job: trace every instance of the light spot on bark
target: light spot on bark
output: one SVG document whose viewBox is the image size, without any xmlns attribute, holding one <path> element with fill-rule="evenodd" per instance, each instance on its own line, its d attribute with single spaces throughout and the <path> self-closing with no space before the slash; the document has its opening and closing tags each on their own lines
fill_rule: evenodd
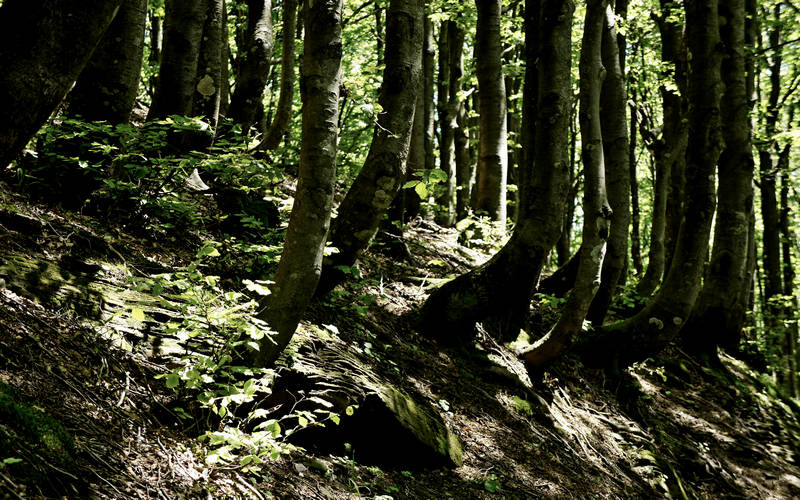
<svg viewBox="0 0 800 500">
<path fill-rule="evenodd" d="M 650 317 L 648 324 L 653 325 L 659 330 L 663 329 L 664 325 L 662 321 L 659 319 L 655 317 Z"/>
<path fill-rule="evenodd" d="M 681 325 L 683 321 L 682 318 L 678 317 L 674 317 L 673 320 L 673 322 L 676 326 L 680 326 Z"/>
</svg>

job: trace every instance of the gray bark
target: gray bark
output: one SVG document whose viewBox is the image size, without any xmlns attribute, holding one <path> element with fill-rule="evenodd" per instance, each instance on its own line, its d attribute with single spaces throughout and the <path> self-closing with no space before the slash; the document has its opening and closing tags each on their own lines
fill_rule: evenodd
<svg viewBox="0 0 800 500">
<path fill-rule="evenodd" d="M 224 11 L 225 6 L 223 0 L 206 0 L 206 17 L 198 60 L 197 73 L 195 77 L 195 89 L 194 93 L 192 115 L 205 117 L 212 127 L 216 127 L 219 117 L 223 84 L 222 79 L 227 78 L 227 74 L 223 74 L 224 67 L 223 62 L 226 52 L 223 44 L 227 44 L 227 27 L 224 23 L 225 18 Z"/>
<path fill-rule="evenodd" d="M 68 98 L 69 104 L 68 111 L 71 116 L 79 116 L 88 121 L 106 121 L 112 124 L 128 123 L 135 99 L 138 95 L 144 43 L 144 35 L 147 7 L 147 0 L 124 0 L 118 12 L 77 81 Z"/>
<path fill-rule="evenodd" d="M 159 74 L 152 104 L 148 114 L 148 120 L 160 119 L 172 115 L 182 115 L 187 116 L 191 114 L 200 49 L 206 12 L 206 2 L 199 2 L 195 0 L 166 0 L 165 9 L 164 31 L 161 54 Z"/>
<path fill-rule="evenodd" d="M 5 0 L 0 8 L 0 100 L 5 105 L 0 120 L 0 167 L 5 167 L 17 156 L 62 100 L 83 69 L 120 6 L 122 0 L 89 0 L 78 2 L 59 0 L 44 0 L 33 3 L 17 0 Z"/>
<path fill-rule="evenodd" d="M 283 7 L 282 46 L 281 79 L 280 95 L 275 116 L 259 147 L 269 151 L 277 148 L 287 132 L 291 119 L 292 105 L 294 97 L 295 33 L 297 22 L 297 0 L 284 0 Z"/>
<path fill-rule="evenodd" d="M 305 0 L 304 9 L 306 32 L 301 83 L 301 97 L 303 102 L 302 139 L 298 186 L 272 293 L 264 301 L 265 308 L 258 318 L 265 320 L 276 333 L 275 337 L 265 337 L 259 342 L 260 350 L 247 356 L 253 366 L 266 366 L 272 363 L 288 344 L 315 290 L 320 275 L 323 255 L 330 219 L 336 174 L 336 156 L 338 136 L 338 105 L 341 76 L 342 35 L 342 0 Z"/>
<path fill-rule="evenodd" d="M 722 89 L 720 74 L 721 59 L 717 9 L 717 0 L 694 0 L 686 2 L 687 46 L 693 58 L 689 78 L 689 130 L 686 160 L 686 189 L 685 209 L 672 265 L 660 290 L 638 314 L 629 319 L 601 328 L 582 345 L 582 353 L 587 361 L 608 365 L 616 362 L 625 365 L 652 356 L 674 339 L 688 319 L 700 290 L 701 278 L 708 248 L 710 232 L 715 206 L 715 170 L 722 144 L 720 133 L 720 97 Z"/>
<path fill-rule="evenodd" d="M 478 164 L 477 209 L 486 211 L 492 220 L 504 224 L 506 217 L 506 181 L 508 165 L 506 92 L 502 66 L 502 48 L 500 28 L 501 0 L 476 0 L 477 12 L 477 23 L 475 45 L 476 68 L 479 90 L 479 127 L 480 131 Z"/>
<path fill-rule="evenodd" d="M 561 228 L 561 215 L 568 190 L 568 155 L 571 90 L 570 80 L 571 62 L 571 29 L 574 4 L 568 0 L 529 0 L 526 4 L 526 70 L 523 111 L 523 122 L 529 125 L 523 130 L 523 166 L 520 170 L 520 205 L 519 218 L 513 234 L 504 247 L 485 264 L 445 284 L 431 294 L 419 313 L 419 326 L 433 336 L 470 332 L 475 322 L 488 320 L 491 331 L 502 339 L 516 337 L 528 313 L 532 295 L 548 253 L 557 241 Z"/>
<path fill-rule="evenodd" d="M 745 55 L 745 0 L 729 0 L 720 6 L 721 36 L 726 52 L 722 65 L 722 75 L 725 86 L 721 108 L 722 131 L 725 144 L 718 166 L 718 206 L 710 265 L 690 321 L 682 333 L 684 343 L 692 351 L 709 361 L 718 363 L 717 345 L 730 343 L 727 338 L 739 338 L 744 322 L 747 305 L 743 291 L 751 287 L 748 272 L 748 236 L 750 220 L 753 213 L 753 159 L 749 101 L 746 88 Z"/>
<path fill-rule="evenodd" d="M 607 4 L 605 0 L 589 0 L 587 4 L 580 60 L 580 121 L 583 165 L 585 182 L 583 204 L 584 216 L 581 248 L 575 285 L 569 294 L 558 322 L 548 333 L 521 355 L 530 372 L 540 370 L 558 358 L 570 349 L 581 331 L 586 314 L 600 285 L 600 272 L 603 265 L 606 244 L 611 224 L 611 209 L 607 200 L 603 140 L 600 109 L 601 91 L 606 73 L 601 52 Z M 613 50 L 613 64 L 619 68 L 618 56 Z M 616 50 L 616 39 L 612 38 L 612 44 Z M 610 19 L 613 24 L 613 12 Z"/>
<path fill-rule="evenodd" d="M 246 134 L 263 108 L 262 100 L 268 78 L 273 49 L 274 39 L 272 20 L 272 0 L 248 0 L 247 30 L 245 36 L 244 44 L 240 48 L 238 67 L 235 84 L 227 116 L 242 126 L 242 131 Z"/>
<path fill-rule="evenodd" d="M 383 110 L 374 129 L 372 143 L 364 164 L 338 209 L 338 216 L 332 225 L 329 239 L 338 252 L 326 259 L 318 294 L 326 293 L 345 277 L 337 266 L 351 266 L 366 248 L 378 230 L 380 222 L 405 180 L 408 155 L 416 101 L 422 70 L 423 18 L 423 0 L 392 0 L 387 11 L 386 28 L 385 70 L 379 98 L 379 102 Z"/>
</svg>

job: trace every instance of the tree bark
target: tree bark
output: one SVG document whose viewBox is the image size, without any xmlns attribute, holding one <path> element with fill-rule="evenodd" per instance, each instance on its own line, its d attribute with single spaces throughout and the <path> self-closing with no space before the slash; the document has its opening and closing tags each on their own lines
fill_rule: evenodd
<svg viewBox="0 0 800 500">
<path fill-rule="evenodd" d="M 454 49 L 452 45 L 454 39 L 460 29 L 454 21 L 443 21 L 440 28 L 438 48 L 439 52 L 438 66 L 437 99 L 440 133 L 439 143 L 440 159 L 439 168 L 447 174 L 443 192 L 437 200 L 440 212 L 437 217 L 438 222 L 444 226 L 452 226 L 455 218 L 456 175 L 455 154 L 455 132 L 457 116 L 457 109 L 451 99 L 451 90 L 454 86 L 452 80 L 452 56 Z M 462 46 L 457 50 L 463 50 Z"/>
<path fill-rule="evenodd" d="M 419 312 L 419 327 L 430 335 L 453 339 L 453 334 L 471 332 L 475 322 L 489 319 L 490 330 L 502 339 L 516 337 L 528 313 L 532 295 L 548 253 L 557 241 L 561 228 L 561 217 L 568 189 L 568 154 L 571 93 L 570 77 L 571 55 L 571 29 L 574 4 L 569 0 L 529 0 L 526 4 L 526 71 L 523 101 L 523 166 L 520 170 L 520 213 L 514 232 L 506 245 L 485 264 L 447 283 L 432 293 Z"/>
<path fill-rule="evenodd" d="M 555 326 L 522 355 L 528 370 L 538 371 L 557 359 L 571 348 L 582 328 L 585 317 L 594 296 L 600 286 L 600 274 L 611 223 L 611 208 L 607 200 L 603 140 L 600 109 L 601 101 L 601 92 L 607 72 L 603 65 L 604 58 L 619 69 L 615 35 L 611 40 L 613 47 L 613 62 L 601 56 L 601 47 L 605 48 L 603 32 L 610 27 L 605 26 L 607 5 L 605 0 L 588 0 L 587 4 L 580 60 L 580 119 L 582 154 L 585 184 L 583 203 L 584 218 L 580 259 L 574 287 L 568 296 L 561 315 Z M 610 20 L 613 26 L 613 11 Z"/>
<path fill-rule="evenodd" d="M 486 211 L 492 220 L 504 224 L 506 217 L 506 180 L 508 164 L 506 91 L 502 67 L 502 48 L 500 28 L 501 0 L 476 0 L 477 14 L 477 21 L 475 45 L 476 69 L 479 92 L 479 133 L 477 209 Z"/>
<path fill-rule="evenodd" d="M 292 106 L 294 95 L 295 35 L 297 15 L 297 0 L 284 0 L 283 7 L 282 51 L 280 95 L 275 116 L 258 148 L 270 151 L 277 148 L 287 132 L 291 120 Z"/>
<path fill-rule="evenodd" d="M 450 74 L 448 110 L 454 114 L 451 124 L 453 130 L 455 174 L 455 219 L 460 219 L 467 216 L 474 189 L 476 171 L 470 153 L 470 135 L 467 108 L 467 98 L 462 95 L 464 76 L 464 52 L 465 32 L 463 28 L 454 23 L 448 31 L 450 38 L 449 44 L 450 52 Z"/>
<path fill-rule="evenodd" d="M 637 160 L 636 156 L 637 144 L 637 131 L 635 113 L 636 113 L 635 106 L 631 104 L 630 109 L 629 161 L 629 175 L 631 199 L 631 258 L 636 276 L 642 276 L 644 268 L 641 255 L 641 234 L 640 223 L 641 217 L 637 173 Z M 630 97 L 635 101 L 635 94 Z"/>
<path fill-rule="evenodd" d="M 165 7 L 164 33 L 163 38 L 159 72 L 155 94 L 147 119 L 152 120 L 161 119 L 171 115 L 182 115 L 187 116 L 191 114 L 199 56 L 206 13 L 206 2 L 199 2 L 195 0 L 166 0 Z"/>
<path fill-rule="evenodd" d="M 601 283 L 586 318 L 598 326 L 602 324 L 621 280 L 627 263 L 630 220 L 630 194 L 627 106 L 627 94 L 624 75 L 620 62 L 616 23 L 614 10 L 610 6 L 605 9 L 605 19 L 602 42 L 602 61 L 606 71 L 606 76 L 602 85 L 600 122 L 602 127 L 602 144 L 605 158 L 606 186 L 610 207 L 613 214 L 608 241 L 606 256 L 603 262 Z"/>
<path fill-rule="evenodd" d="M 330 219 L 336 174 L 336 156 L 338 136 L 338 105 L 341 76 L 342 32 L 342 0 L 305 0 L 304 10 L 306 29 L 301 84 L 303 107 L 299 179 L 294 203 L 272 292 L 264 301 L 265 310 L 258 317 L 267 322 L 276 335 L 263 337 L 259 342 L 260 350 L 248 353 L 247 360 L 254 366 L 261 367 L 270 365 L 289 343 L 305 309 L 312 298 L 320 275 L 322 260 Z"/>
<path fill-rule="evenodd" d="M 379 102 L 383 110 L 374 129 L 372 143 L 364 164 L 338 209 L 338 216 L 332 224 L 329 239 L 339 251 L 326 259 L 317 294 L 325 294 L 345 277 L 339 266 L 352 266 L 377 232 L 380 222 L 405 180 L 410 140 L 417 94 L 422 70 L 423 20 L 423 0 L 391 0 L 387 13 L 385 67 Z"/>
<path fill-rule="evenodd" d="M 223 78 L 227 78 L 227 74 L 223 74 L 223 57 L 227 54 L 222 44 L 227 44 L 227 25 L 223 24 L 225 19 L 224 10 L 225 6 L 223 0 L 205 0 L 207 10 L 202 39 L 199 53 L 192 112 L 192 116 L 203 116 L 215 129 L 218 122 L 220 112 Z"/>
<path fill-rule="evenodd" d="M 782 152 L 779 164 L 781 175 L 780 202 L 781 206 L 780 215 L 781 250 L 783 274 L 783 294 L 785 302 L 783 316 L 792 319 L 798 310 L 798 302 L 794 287 L 795 275 L 792 258 L 792 246 L 795 240 L 791 227 L 791 208 L 789 203 L 790 179 L 789 159 L 791 142 L 789 143 Z M 785 358 L 786 378 L 785 389 L 787 394 L 791 397 L 797 398 L 800 394 L 798 383 L 798 325 L 795 320 L 786 325 L 786 340 Z M 793 122 L 790 116 L 789 123 Z"/>
<path fill-rule="evenodd" d="M 88 0 L 80 2 L 70 2 L 62 0 L 43 0 L 32 4 L 21 0 L 5 0 L 0 9 L 0 100 L 4 106 L 0 127 L 0 167 L 5 167 L 17 156 L 62 100 L 90 58 L 95 48 L 117 12 L 122 0 Z"/>
<path fill-rule="evenodd" d="M 686 161 L 686 206 L 672 265 L 660 290 L 647 304 L 644 309 L 630 319 L 605 326 L 587 338 L 581 347 L 581 352 L 586 362 L 602 364 L 629 364 L 655 354 L 676 337 L 691 312 L 699 292 L 715 205 L 714 173 L 721 149 L 719 104 L 721 95 L 719 38 L 717 0 L 690 0 L 685 3 L 688 51 L 692 54 L 692 63 L 689 79 L 689 131 Z"/>
<path fill-rule="evenodd" d="M 144 43 L 144 35 L 147 7 L 147 0 L 123 0 L 118 12 L 68 96 L 69 105 L 68 111 L 71 116 L 79 116 L 88 121 L 106 121 L 112 124 L 128 123 L 135 100 L 138 95 Z"/>
<path fill-rule="evenodd" d="M 745 54 L 745 0 L 729 0 L 719 7 L 722 40 L 726 53 L 722 63 L 722 78 L 726 88 L 722 98 L 721 112 L 722 132 L 726 145 L 720 157 L 718 169 L 718 206 L 710 265 L 701 291 L 689 322 L 682 333 L 683 343 L 694 353 L 709 362 L 718 364 L 717 345 L 730 343 L 727 338 L 739 338 L 744 322 L 747 306 L 743 289 L 749 289 L 750 283 L 748 272 L 748 239 L 749 225 L 753 212 L 753 190 L 752 186 L 754 162 L 752 149 L 749 100 L 746 87 Z"/>
<path fill-rule="evenodd" d="M 269 68 L 273 50 L 274 38 L 272 19 L 272 0 L 247 0 L 248 12 L 247 28 L 244 45 L 240 47 L 239 61 L 235 84 L 227 116 L 242 126 L 242 131 L 246 134 L 257 118 L 259 110 L 263 110 L 262 100 L 269 73 Z"/>
</svg>

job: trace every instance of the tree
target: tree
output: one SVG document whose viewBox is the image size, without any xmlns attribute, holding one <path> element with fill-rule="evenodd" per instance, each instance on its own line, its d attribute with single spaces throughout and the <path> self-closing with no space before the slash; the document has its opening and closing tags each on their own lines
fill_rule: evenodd
<svg viewBox="0 0 800 500">
<path fill-rule="evenodd" d="M 603 263 L 611 222 L 611 212 L 606 193 L 605 165 L 600 106 L 604 78 L 607 72 L 603 65 L 601 50 L 607 17 L 607 4 L 605 0 L 589 0 L 587 4 L 580 60 L 580 120 L 583 168 L 585 180 L 583 206 L 584 216 L 582 241 L 575 284 L 568 296 L 561 315 L 555 326 L 522 355 L 529 370 L 540 370 L 571 348 L 582 328 L 587 311 L 600 285 L 600 273 Z M 614 50 L 614 64 L 618 67 L 618 58 Z M 616 49 L 616 37 L 611 42 Z M 613 11 L 609 20 L 613 24 Z"/>
<path fill-rule="evenodd" d="M 488 320 L 491 331 L 501 338 L 516 337 L 528 313 L 532 296 L 547 255 L 558 239 L 561 229 L 561 216 L 568 189 L 569 144 L 571 43 L 571 27 L 574 4 L 569 0 L 530 0 L 525 4 L 526 70 L 523 100 L 523 164 L 520 170 L 520 202 L 517 224 L 511 237 L 501 250 L 483 265 L 446 283 L 432 293 L 419 312 L 418 323 L 422 329 L 432 335 L 448 338 L 446 334 L 471 332 L 476 321 Z"/>
<path fill-rule="evenodd" d="M 195 82 L 205 19 L 207 13 L 206 2 L 199 2 L 195 0 L 166 0 L 165 5 L 164 35 L 162 45 L 158 79 L 154 96 L 148 115 L 148 120 L 160 119 L 172 115 L 182 115 L 187 116 L 191 114 L 195 88 Z"/>
<path fill-rule="evenodd" d="M 685 209 L 672 264 L 661 288 L 648 302 L 644 309 L 631 318 L 601 328 L 582 343 L 581 352 L 587 361 L 608 365 L 616 363 L 626 364 L 643 359 L 657 352 L 674 339 L 688 319 L 701 287 L 701 277 L 706 257 L 715 204 L 715 169 L 721 150 L 719 102 L 722 88 L 720 73 L 719 26 L 717 0 L 690 0 L 685 3 L 686 15 L 687 49 L 693 55 L 689 75 L 689 131 L 686 155 L 686 186 Z"/>
<path fill-rule="evenodd" d="M 101 40 L 68 96 L 69 106 L 68 111 L 70 115 L 79 116 L 88 121 L 107 121 L 114 124 L 121 123 L 128 123 L 135 100 L 138 94 L 143 53 L 147 0 L 124 0 L 121 4 L 119 11 Z"/>
<path fill-rule="evenodd" d="M 718 165 L 718 204 L 712 253 L 707 275 L 690 320 L 682 333 L 683 340 L 692 352 L 713 363 L 719 363 L 716 346 L 730 343 L 726 338 L 739 338 L 744 321 L 747 306 L 743 289 L 749 289 L 751 280 L 748 268 L 748 241 L 749 223 L 753 213 L 753 190 L 752 186 L 754 162 L 752 148 L 749 99 L 747 93 L 745 63 L 745 0 L 730 0 L 720 7 L 721 39 L 726 49 L 721 68 L 725 90 L 722 97 L 721 112 L 722 132 L 725 143 Z"/>
<path fill-rule="evenodd" d="M 379 101 L 383 110 L 374 129 L 372 141 L 365 163 L 347 193 L 338 210 L 338 215 L 332 225 L 329 239 L 338 252 L 327 258 L 320 283 L 318 293 L 323 294 L 331 290 L 344 276 L 340 266 L 352 266 L 377 232 L 380 222 L 405 180 L 408 155 L 416 101 L 422 70 L 423 22 L 423 0 L 391 0 L 386 17 L 386 28 L 385 67 Z"/>
<path fill-rule="evenodd" d="M 476 71 L 479 89 L 479 115 L 480 135 L 478 159 L 477 209 L 486 211 L 492 220 L 505 224 L 506 212 L 506 180 L 508 165 L 506 92 L 502 66 L 502 47 L 500 30 L 501 0 L 476 0 L 477 12 L 477 21 L 475 45 Z"/>
<path fill-rule="evenodd" d="M 458 109 L 459 103 L 458 94 L 461 89 L 460 82 L 460 74 L 463 70 L 463 56 L 464 30 L 456 21 L 449 20 L 442 22 L 439 33 L 438 49 L 439 55 L 438 60 L 437 103 L 440 133 L 439 142 L 439 167 L 447 176 L 444 184 L 445 188 L 437 200 L 441 212 L 437 218 L 438 222 L 445 226 L 452 226 L 456 215 L 457 179 L 455 133 L 457 127 Z"/>
<path fill-rule="evenodd" d="M 306 29 L 301 84 L 301 96 L 303 103 L 301 160 L 297 190 L 272 293 L 263 300 L 265 308 L 258 318 L 266 320 L 276 335 L 264 337 L 259 343 L 260 350 L 245 355 L 254 366 L 266 366 L 272 363 L 289 343 L 313 294 L 320 276 L 323 253 L 330 221 L 335 180 L 338 131 L 338 105 L 341 71 L 341 30 L 342 0 L 305 0 L 303 9 Z"/>
<path fill-rule="evenodd" d="M 273 150 L 277 148 L 287 131 L 291 120 L 292 103 L 294 96 L 295 35 L 297 14 L 297 0 L 284 0 L 283 5 L 282 46 L 281 78 L 280 94 L 275 117 L 265 132 L 265 136 L 258 148 Z"/>
<path fill-rule="evenodd" d="M 242 129 L 245 134 L 255 122 L 259 113 L 263 111 L 262 100 L 269 72 L 269 68 L 273 50 L 274 38 L 272 19 L 272 0 L 247 0 L 247 28 L 244 44 L 240 48 L 235 85 L 231 99 L 228 115 L 234 122 L 242 125 Z"/>
<path fill-rule="evenodd" d="M 596 325 L 602 324 L 627 266 L 629 229 L 630 225 L 630 193 L 628 137 L 627 106 L 627 96 L 623 70 L 621 64 L 614 10 L 609 5 L 606 10 L 602 41 L 602 60 L 606 73 L 600 96 L 602 113 L 598 116 L 601 124 L 606 176 L 605 180 L 612 217 L 606 255 L 602 267 L 601 283 L 586 317 Z"/>
<path fill-rule="evenodd" d="M 227 67 L 223 62 L 227 54 L 227 26 L 225 22 L 225 5 L 223 0 L 206 0 L 206 13 L 201 44 L 198 56 L 197 72 L 195 78 L 195 91 L 193 95 L 192 115 L 205 117 L 213 127 L 216 127 L 220 112 L 223 85 L 223 79 L 228 80 Z"/>
<path fill-rule="evenodd" d="M 33 4 L 19 0 L 5 0 L 0 7 L 0 65 L 0 102 L 5 103 L 0 125 L 0 166 L 4 167 L 17 156 L 62 100 L 83 69 L 118 10 L 122 0 L 88 0 L 80 2 L 70 2 L 62 0 L 43 0 Z"/>
</svg>

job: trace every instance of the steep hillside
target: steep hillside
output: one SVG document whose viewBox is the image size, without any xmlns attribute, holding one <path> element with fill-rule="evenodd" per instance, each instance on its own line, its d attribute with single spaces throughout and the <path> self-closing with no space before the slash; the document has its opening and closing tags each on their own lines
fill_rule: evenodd
<svg viewBox="0 0 800 500">
<path fill-rule="evenodd" d="M 800 409 L 742 363 L 725 355 L 721 371 L 704 368 L 675 348 L 612 379 L 569 358 L 546 372 L 542 380 L 531 381 L 509 347 L 498 345 L 480 330 L 458 345 L 442 345 L 415 333 L 412 313 L 434 285 L 486 258 L 486 253 L 458 245 L 458 233 L 418 220 L 409 228 L 406 241 L 411 257 L 403 257 L 388 236 L 377 242 L 349 284 L 312 308 L 280 366 L 257 380 L 270 381 L 254 398 L 226 401 L 230 414 L 205 408 L 192 385 L 191 356 L 215 354 L 225 329 L 253 324 L 242 301 L 238 307 L 231 292 L 258 294 L 259 282 L 241 283 L 249 274 L 229 263 L 226 245 L 207 247 L 204 236 L 188 232 L 174 238 L 110 227 L 100 221 L 30 204 L 5 193 L 0 216 L 0 448 L 0 489 L 4 497 L 321 498 L 792 498 L 800 497 Z M 247 416 L 260 410 L 275 422 L 260 428 Z M 543 325 L 555 312 L 540 303 L 536 309 Z M 181 279 L 189 283 L 182 294 L 168 292 Z M 187 318 L 199 318 L 198 307 L 207 307 L 187 335 Z M 212 294 L 188 300 L 187 290 Z"/>
</svg>

